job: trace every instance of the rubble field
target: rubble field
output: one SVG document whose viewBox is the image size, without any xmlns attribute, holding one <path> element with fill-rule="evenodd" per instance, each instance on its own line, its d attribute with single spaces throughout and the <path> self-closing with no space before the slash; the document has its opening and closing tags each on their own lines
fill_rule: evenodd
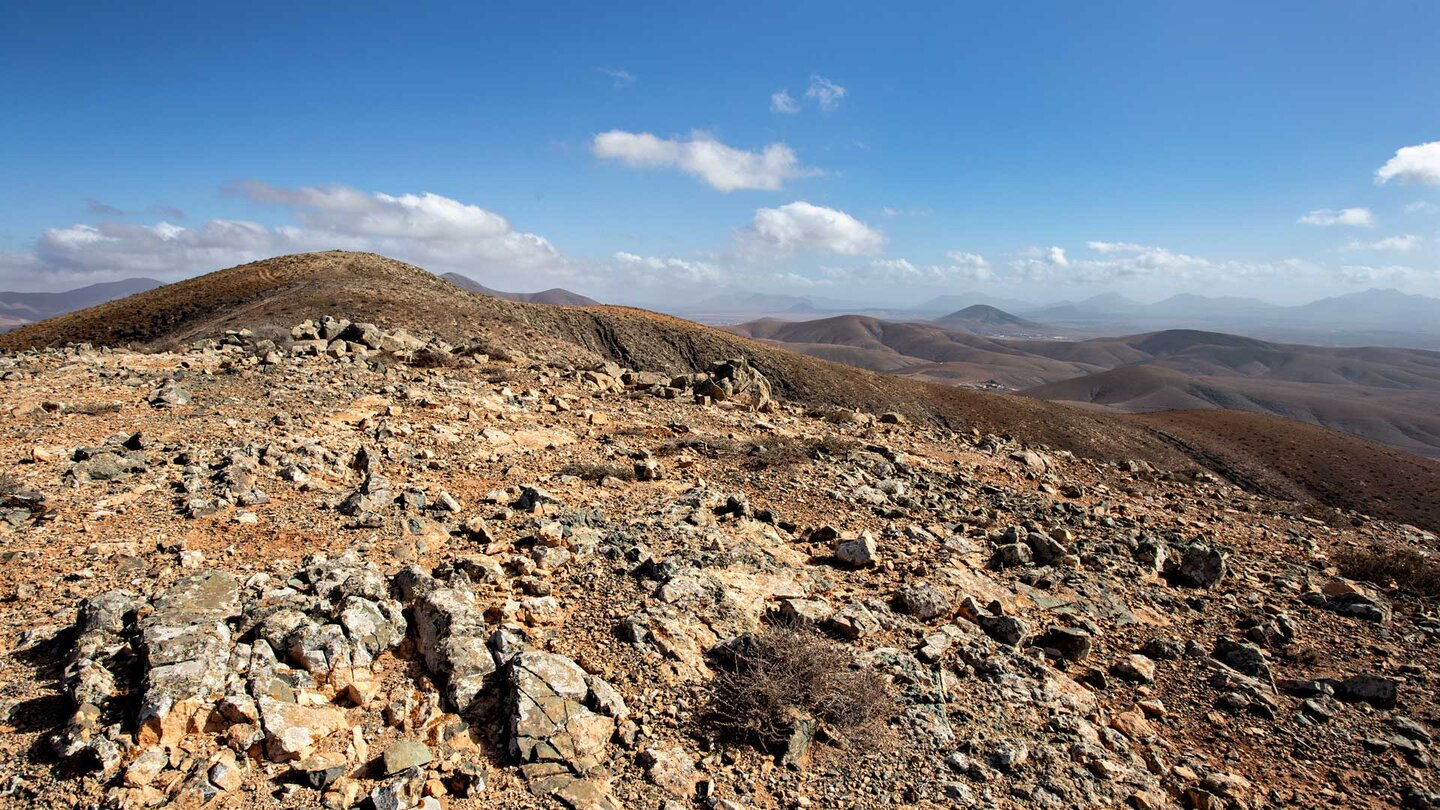
<svg viewBox="0 0 1440 810">
<path fill-rule="evenodd" d="M 1204 472 L 1160 470 L 1140 460 L 1093 460 L 999 436 L 914 423 L 903 416 L 786 403 L 743 356 L 677 376 L 504 351 L 320 316 L 282 332 L 237 330 L 167 353 L 78 346 L 0 355 L 0 805 L 19 807 L 632 808 L 1075 808 L 1440 807 L 1431 743 L 1440 718 L 1433 671 L 1440 620 L 1433 598 L 1394 583 L 1346 580 L 1336 560 L 1379 544 L 1433 552 L 1437 538 L 1411 526 L 1256 496 Z M 800 708 L 767 720 L 773 739 L 738 734 L 717 719 L 716 681 L 763 644 L 768 627 L 813 644 L 852 676 L 879 679 L 878 722 L 848 734 L 845 715 Z"/>
</svg>

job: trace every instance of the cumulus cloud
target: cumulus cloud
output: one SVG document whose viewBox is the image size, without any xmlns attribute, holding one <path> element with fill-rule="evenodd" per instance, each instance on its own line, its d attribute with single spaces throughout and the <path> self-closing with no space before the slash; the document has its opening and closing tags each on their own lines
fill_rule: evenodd
<svg viewBox="0 0 1440 810">
<path fill-rule="evenodd" d="M 1407 234 L 1387 237 L 1371 242 L 1362 242 L 1358 240 L 1352 240 L 1347 244 L 1346 249 L 1351 250 L 1380 250 L 1409 251 L 1415 249 L 1420 243 L 1419 237 Z"/>
<path fill-rule="evenodd" d="M 1434 141 L 1398 149 L 1394 156 L 1376 171 L 1376 182 L 1382 184 L 1395 180 L 1401 183 L 1412 183 L 1430 185 L 1440 185 L 1440 141 Z"/>
<path fill-rule="evenodd" d="M 191 228 L 164 221 L 151 225 L 111 222 L 46 229 L 28 251 L 0 255 L 0 271 L 58 282 L 81 282 L 138 275 L 172 280 L 279 254 L 338 248 L 379 252 L 435 270 L 523 272 L 529 274 L 564 274 L 573 267 L 544 237 L 514 230 L 504 216 L 433 193 L 393 195 L 365 192 L 344 186 L 285 188 L 246 182 L 233 190 L 255 202 L 290 209 L 296 222 L 270 227 L 244 220 L 212 219 Z"/>
<path fill-rule="evenodd" d="M 798 101 L 791 96 L 787 89 L 782 89 L 772 94 L 770 98 L 770 110 L 774 112 L 790 114 L 794 114 L 800 112 L 800 105 Z"/>
<path fill-rule="evenodd" d="M 886 242 L 885 235 L 843 211 L 816 205 L 803 201 L 797 201 L 777 208 L 761 208 L 756 211 L 752 223 L 739 234 L 743 250 L 753 256 L 784 256 L 800 251 L 855 256 L 875 254 Z"/>
<path fill-rule="evenodd" d="M 647 257 L 622 251 L 614 254 L 614 262 L 628 282 L 650 286 L 677 283 L 694 285 L 723 283 L 729 276 L 723 269 L 711 263 L 670 257 Z"/>
<path fill-rule="evenodd" d="M 1358 226 L 1369 227 L 1374 225 L 1373 213 L 1368 208 L 1347 208 L 1345 209 L 1319 209 L 1311 212 L 1299 218 L 1298 223 L 1316 226 Z"/>
<path fill-rule="evenodd" d="M 312 242 L 329 240 L 359 249 L 370 249 L 423 264 L 430 263 L 447 267 L 466 266 L 476 269 L 553 269 L 564 263 L 560 254 L 546 239 L 535 234 L 516 231 L 502 215 L 434 193 L 393 195 L 367 192 L 344 186 L 281 188 L 253 182 L 240 185 L 239 191 L 251 200 L 291 208 L 302 227 L 284 226 L 276 230 L 285 238 Z"/>
<path fill-rule="evenodd" d="M 1104 258 L 1071 258 L 1062 247 L 1027 248 L 1009 262 L 1009 269 L 1021 279 L 1051 283 L 1107 284 L 1164 274 L 1171 279 L 1196 278 L 1204 272 L 1217 270 L 1218 265 L 1204 258 L 1174 252 L 1164 248 L 1124 242 L 1091 241 L 1086 244 L 1088 248 Z"/>
<path fill-rule="evenodd" d="M 847 94 L 847 89 L 819 75 L 812 75 L 810 84 L 805 93 L 805 97 L 816 101 L 824 112 L 831 112 L 836 109 Z"/>
<path fill-rule="evenodd" d="M 950 263 L 918 264 L 902 258 L 874 260 L 858 268 L 830 268 L 825 272 L 833 278 L 874 281 L 896 284 L 941 284 L 957 282 L 983 282 L 995 280 L 995 275 L 988 261 L 978 254 L 958 252 L 947 253 Z"/>
<path fill-rule="evenodd" d="M 1422 279 L 1424 274 L 1412 267 L 1400 265 L 1345 265 L 1340 268 L 1337 275 L 1341 281 L 1355 285 L 1373 286 L 1378 284 L 1393 285 L 1412 284 Z"/>
<path fill-rule="evenodd" d="M 592 153 L 598 158 L 617 161 L 636 167 L 675 168 L 699 178 L 719 190 L 727 192 L 740 189 L 777 190 L 788 180 L 815 173 L 800 165 L 795 152 L 783 143 L 771 143 L 758 152 L 733 148 L 702 132 L 695 132 L 687 139 L 661 138 L 649 133 L 634 133 L 621 130 L 612 130 L 595 136 L 592 143 Z"/>
<path fill-rule="evenodd" d="M 1406 205 L 1404 209 L 1406 213 L 1413 214 L 1440 214 L 1440 205 L 1427 201 L 1416 201 Z"/>
</svg>

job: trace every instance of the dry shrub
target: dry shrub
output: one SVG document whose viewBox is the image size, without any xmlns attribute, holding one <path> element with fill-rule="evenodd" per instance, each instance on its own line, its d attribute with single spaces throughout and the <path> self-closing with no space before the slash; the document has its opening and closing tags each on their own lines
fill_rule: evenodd
<svg viewBox="0 0 1440 810">
<path fill-rule="evenodd" d="M 1366 547 L 1346 550 L 1339 554 L 1336 561 L 1340 572 L 1347 578 L 1389 588 L 1392 583 L 1401 590 L 1428 597 L 1440 597 L 1440 556 L 1422 549 L 1395 544 L 1376 544 Z"/>
<path fill-rule="evenodd" d="M 773 626 L 738 639 L 716 654 L 717 664 L 710 686 L 709 717 L 720 731 L 736 738 L 756 742 L 768 749 L 783 747 L 794 727 L 795 717 L 806 717 L 822 723 L 829 733 L 852 739 L 889 718 L 894 713 L 894 701 L 880 675 L 858 663 L 849 649 L 812 631 L 792 626 Z"/>
<path fill-rule="evenodd" d="M 623 467 L 618 465 L 604 464 L 589 464 L 571 463 L 561 469 L 558 474 L 573 476 L 586 481 L 596 482 L 608 477 L 629 481 L 633 481 L 636 477 L 633 467 Z"/>
<path fill-rule="evenodd" d="M 426 369 L 440 369 L 457 368 L 460 358 L 449 352 L 438 349 L 426 347 L 415 352 L 409 362 L 412 367 Z"/>
<path fill-rule="evenodd" d="M 715 458 L 723 455 L 741 453 L 744 449 L 744 445 L 723 436 L 688 435 L 663 444 L 654 451 L 657 456 L 672 456 L 688 450 L 710 458 Z"/>
<path fill-rule="evenodd" d="M 865 417 L 852 409 L 835 406 L 818 406 L 807 411 L 806 416 L 823 420 L 830 423 L 839 425 L 854 424 L 864 421 Z"/>
<path fill-rule="evenodd" d="M 496 362 L 511 362 L 514 358 L 513 352 L 503 345 L 498 344 L 487 338 L 477 337 L 457 349 L 455 353 L 467 356 L 483 355 Z"/>
<path fill-rule="evenodd" d="M 95 416 L 119 413 L 122 409 L 122 404 L 114 402 L 89 402 L 85 403 L 68 404 L 63 411 L 68 414 L 78 414 Z"/>
<path fill-rule="evenodd" d="M 277 324 L 269 323 L 251 328 L 252 340 L 257 342 L 264 340 L 270 340 L 279 348 L 288 349 L 293 346 L 294 340 L 289 328 Z"/>
<path fill-rule="evenodd" d="M 790 465 L 813 460 L 825 460 L 846 455 L 860 445 L 856 442 L 843 437 L 828 435 L 815 439 L 788 437 L 777 437 L 772 441 L 753 444 L 748 454 L 751 458 L 748 466 L 753 469 Z"/>
</svg>

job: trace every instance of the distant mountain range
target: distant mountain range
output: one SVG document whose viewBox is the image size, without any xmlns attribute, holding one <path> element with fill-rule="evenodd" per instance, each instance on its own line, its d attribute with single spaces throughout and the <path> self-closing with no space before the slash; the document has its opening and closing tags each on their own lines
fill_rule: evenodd
<svg viewBox="0 0 1440 810">
<path fill-rule="evenodd" d="M 934 323 L 893 322 L 853 314 L 801 322 L 766 319 L 729 328 L 733 333 L 779 343 L 812 356 L 900 376 L 964 386 L 1009 390 L 1040 399 L 1083 403 L 1131 413 L 1198 408 L 1222 408 L 1272 414 L 1340 430 L 1414 453 L 1440 458 L 1440 352 L 1395 348 L 1339 348 L 1277 343 L 1217 332 L 1179 329 L 1124 336 L 1074 340 L 1004 339 L 979 335 L 968 327 L 1034 328 L 1027 320 L 987 307 L 971 307 L 940 320 L 967 326 L 963 332 Z"/>
<path fill-rule="evenodd" d="M 1172 329 L 1195 329 L 1230 332 L 1259 338 L 1320 345 L 1355 346 L 1373 345 L 1440 349 L 1440 299 L 1392 290 L 1374 289 L 1287 307 L 1248 297 L 1180 294 L 1147 305 L 1110 291 L 1078 301 L 1062 301 L 1044 305 L 972 292 L 935 297 L 908 309 L 808 296 L 737 292 L 711 297 L 695 304 L 670 307 L 673 312 L 691 317 L 710 315 L 709 322 L 733 324 L 763 318 L 798 320 L 854 313 L 893 321 L 925 320 L 974 334 L 1011 337 L 1091 337 Z M 974 307 L 988 307 L 1011 319 L 1001 324 L 993 312 L 971 324 L 951 318 Z"/>
<path fill-rule="evenodd" d="M 947 330 L 992 337 L 1039 338 L 1058 338 L 1065 330 L 1032 321 L 1009 313 L 990 305 L 975 304 L 958 311 L 934 320 L 935 324 Z"/>
<path fill-rule="evenodd" d="M 1316 426 L 1317 422 L 1435 456 L 1440 416 L 1433 393 L 1440 353 L 1371 349 L 1314 349 L 1206 333 L 1166 333 L 1089 341 L 1002 340 L 949 331 L 930 323 L 900 323 L 851 315 L 819 322 L 752 325 L 758 337 L 810 340 L 809 345 L 769 346 L 690 322 L 623 307 L 578 308 L 527 304 L 462 291 L 426 270 L 372 254 L 329 251 L 254 261 L 0 334 L 0 349 L 15 350 L 85 341 L 103 345 L 179 346 L 232 329 L 298 322 L 325 314 L 436 335 L 455 344 L 482 335 L 499 347 L 577 367 L 603 359 L 672 376 L 738 356 L 746 356 L 788 403 L 859 409 L 872 413 L 899 412 L 917 424 L 961 426 L 1098 459 L 1140 459 L 1170 471 L 1197 463 L 1248 488 L 1431 525 L 1440 525 L 1434 494 L 1440 487 L 1437 463 Z M 930 385 L 924 379 L 974 380 L 1003 375 L 1009 388 L 1028 388 L 1145 364 L 1157 368 L 1114 397 L 1105 393 L 1106 380 L 1062 397 L 1086 404 L 1077 408 L 1031 396 L 1002 396 L 957 385 Z M 1134 414 L 1121 411 L 1160 399 L 1191 404 L 1212 398 L 1208 386 L 1225 386 L 1265 413 L 1207 408 Z M 821 361 L 784 348 L 847 353 L 846 363 L 868 358 L 896 363 L 898 375 L 880 375 Z M 817 334 L 782 334 L 814 328 Z"/>
<path fill-rule="evenodd" d="M 503 292 L 489 288 L 461 274 L 452 272 L 443 274 L 441 277 L 455 285 L 471 291 L 498 298 L 514 301 L 565 306 L 584 306 L 599 305 L 597 300 L 560 288 L 555 288 L 533 293 L 521 293 Z"/>
<path fill-rule="evenodd" d="M 118 281 L 96 284 L 61 292 L 0 292 L 0 330 L 12 328 L 21 324 L 39 321 L 51 317 L 153 289 L 162 286 L 162 282 L 147 278 L 131 278 Z"/>
</svg>

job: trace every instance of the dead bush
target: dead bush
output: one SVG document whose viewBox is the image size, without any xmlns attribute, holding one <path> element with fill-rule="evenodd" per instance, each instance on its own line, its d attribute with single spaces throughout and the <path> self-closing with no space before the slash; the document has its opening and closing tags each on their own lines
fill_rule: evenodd
<svg viewBox="0 0 1440 810">
<path fill-rule="evenodd" d="M 716 458 L 722 455 L 742 453 L 746 447 L 742 444 L 723 436 L 687 435 L 683 437 L 663 444 L 655 450 L 655 454 L 661 456 L 672 456 L 688 450 L 710 458 Z"/>
<path fill-rule="evenodd" d="M 571 463 L 560 469 L 559 474 L 573 476 L 586 481 L 597 482 L 609 477 L 615 478 L 627 481 L 634 481 L 636 477 L 633 467 L 623 467 L 618 465 L 604 464 L 587 464 Z"/>
<path fill-rule="evenodd" d="M 748 466 L 752 469 L 791 465 L 813 460 L 825 460 L 846 455 L 859 446 L 858 442 L 839 436 L 827 435 L 816 439 L 789 437 L 779 437 L 767 442 L 753 444 L 748 452 L 750 459 Z"/>
<path fill-rule="evenodd" d="M 881 676 L 858 663 L 849 649 L 808 629 L 791 626 L 773 626 L 739 638 L 716 653 L 715 675 L 710 684 L 709 717 L 714 726 L 728 736 L 754 742 L 769 750 L 784 746 L 800 720 L 809 719 L 821 724 L 830 733 L 853 739 L 894 714 L 894 700 Z"/>
<path fill-rule="evenodd" d="M 257 343 L 263 340 L 270 340 L 279 348 L 287 350 L 293 346 L 294 340 L 289 328 L 272 323 L 258 326 L 251 329 L 252 339 Z"/>
<path fill-rule="evenodd" d="M 1337 556 L 1336 563 L 1342 575 L 1350 579 L 1366 582 L 1385 588 L 1394 586 L 1404 591 L 1427 597 L 1440 597 L 1440 556 L 1426 550 L 1395 544 L 1386 543 L 1345 550 Z"/>
<path fill-rule="evenodd" d="M 459 357 L 449 352 L 434 348 L 426 347 L 415 352 L 409 362 L 412 367 L 426 369 L 441 369 L 456 368 L 459 364 Z"/>
<path fill-rule="evenodd" d="M 466 356 L 474 356 L 481 355 L 486 356 L 489 360 L 499 362 L 512 362 L 514 358 L 514 353 L 504 346 L 497 344 L 486 338 L 475 338 L 457 349 L 455 353 Z"/>
<path fill-rule="evenodd" d="M 122 410 L 122 404 L 114 402 L 89 402 L 68 404 L 63 411 L 68 414 L 77 414 L 94 416 L 112 414 L 117 413 Z"/>
</svg>

